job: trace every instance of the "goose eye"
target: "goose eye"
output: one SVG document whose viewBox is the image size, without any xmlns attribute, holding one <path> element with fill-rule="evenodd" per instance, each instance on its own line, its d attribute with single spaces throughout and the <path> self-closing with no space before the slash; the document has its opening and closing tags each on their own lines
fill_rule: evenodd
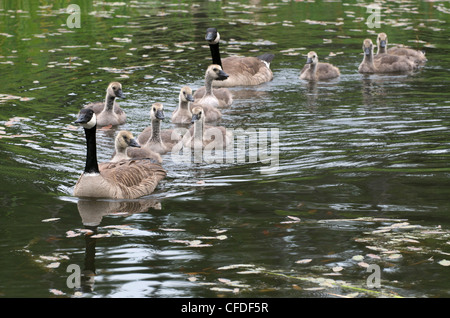
<svg viewBox="0 0 450 318">
<path fill-rule="evenodd" d="M 111 88 L 114 90 L 116 90 L 116 87 L 114 86 Z"/>
</svg>

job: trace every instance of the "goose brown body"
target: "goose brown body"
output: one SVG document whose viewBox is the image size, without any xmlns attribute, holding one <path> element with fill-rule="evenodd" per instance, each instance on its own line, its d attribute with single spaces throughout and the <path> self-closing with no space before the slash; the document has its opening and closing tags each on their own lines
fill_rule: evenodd
<svg viewBox="0 0 450 318">
<path fill-rule="evenodd" d="M 207 40 L 210 47 L 212 58 L 212 63 L 220 65 L 225 72 L 230 76 L 226 81 L 214 81 L 213 85 L 217 87 L 250 86 L 258 85 L 273 80 L 273 73 L 270 68 L 270 64 L 274 57 L 274 54 L 266 54 L 256 57 L 242 57 L 234 56 L 221 59 L 219 47 L 220 35 L 216 28 L 208 28 L 205 38 Z"/>
<path fill-rule="evenodd" d="M 158 164 L 153 163 L 150 159 L 130 160 L 123 160 L 116 162 L 110 162 L 98 164 L 97 160 L 96 145 L 96 115 L 92 109 L 82 109 L 76 122 L 84 127 L 86 138 L 87 149 L 85 170 L 79 178 L 74 188 L 73 196 L 82 197 L 111 198 L 116 199 L 132 199 L 151 194 L 156 188 L 158 184 L 166 175 L 166 171 Z"/>
</svg>

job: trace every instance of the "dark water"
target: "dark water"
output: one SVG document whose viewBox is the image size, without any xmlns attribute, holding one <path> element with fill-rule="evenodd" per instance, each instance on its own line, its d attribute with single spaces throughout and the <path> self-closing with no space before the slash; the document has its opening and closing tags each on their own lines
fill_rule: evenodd
<svg viewBox="0 0 450 318">
<path fill-rule="evenodd" d="M 449 297 L 450 285 L 448 263 L 450 259 L 449 114 L 449 7 L 447 2 L 384 2 L 381 6 L 381 28 L 368 29 L 366 4 L 360 2 L 226 1 L 80 1 L 81 28 L 67 28 L 67 0 L 45 5 L 35 1 L 0 1 L 0 160 L 2 169 L 0 227 L 0 296 L 7 297 Z M 268 51 L 277 55 L 273 62 L 274 81 L 252 88 L 233 88 L 235 102 L 223 112 L 222 126 L 253 131 L 279 129 L 278 162 L 271 174 L 263 174 L 260 169 L 270 167 L 270 161 L 245 162 L 179 163 L 166 154 L 163 164 L 169 174 L 152 196 L 130 202 L 77 200 L 70 193 L 84 165 L 85 147 L 83 131 L 71 125 L 79 109 L 86 103 L 103 99 L 108 82 L 120 80 L 127 98 L 120 102 L 129 119 L 123 127 L 137 135 L 149 124 L 149 107 L 154 101 L 163 103 L 168 116 L 176 108 L 180 86 L 189 85 L 194 89 L 202 85 L 204 71 L 211 59 L 204 38 L 205 29 L 216 25 L 222 35 L 221 54 L 257 55 Z M 368 36 L 375 42 L 377 32 L 387 32 L 391 44 L 401 43 L 426 51 L 428 59 L 426 66 L 410 75 L 362 76 L 356 70 L 362 58 L 361 43 Z M 313 85 L 297 79 L 309 50 L 317 51 L 319 58 L 341 68 L 340 79 Z M 107 161 L 112 153 L 114 130 L 97 132 L 99 161 Z M 84 276 L 80 288 L 71 288 L 67 283 L 73 265 L 79 266 Z M 380 268 L 380 289 L 369 285 L 372 265 Z M 84 229 L 93 229 L 98 236 L 85 235 Z M 172 127 L 168 119 L 163 128 Z"/>
</svg>

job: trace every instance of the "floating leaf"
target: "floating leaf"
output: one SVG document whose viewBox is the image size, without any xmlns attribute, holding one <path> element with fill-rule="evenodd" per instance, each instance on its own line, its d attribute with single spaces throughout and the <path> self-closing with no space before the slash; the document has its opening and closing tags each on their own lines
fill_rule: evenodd
<svg viewBox="0 0 450 318">
<path fill-rule="evenodd" d="M 331 269 L 335 272 L 339 272 L 343 270 L 343 267 L 339 266 L 336 266 Z"/>
<path fill-rule="evenodd" d="M 364 258 L 364 256 L 360 255 L 356 255 L 352 257 L 353 260 L 358 261 L 362 261 Z"/>
<path fill-rule="evenodd" d="M 450 261 L 446 260 L 442 260 L 437 263 L 443 266 L 450 266 Z"/>
<path fill-rule="evenodd" d="M 50 268 L 58 268 L 60 266 L 60 262 L 54 262 L 49 264 L 45 267 Z"/>
<path fill-rule="evenodd" d="M 48 218 L 50 219 L 45 219 L 40 222 L 51 222 L 56 221 L 61 219 L 59 218 Z"/>
<path fill-rule="evenodd" d="M 294 263 L 301 264 L 306 264 L 311 262 L 313 260 L 311 259 L 301 259 L 303 260 L 299 260 Z"/>
<path fill-rule="evenodd" d="M 50 291 L 52 294 L 60 296 L 61 295 L 65 295 L 65 293 L 59 290 L 55 289 L 50 289 Z"/>
</svg>

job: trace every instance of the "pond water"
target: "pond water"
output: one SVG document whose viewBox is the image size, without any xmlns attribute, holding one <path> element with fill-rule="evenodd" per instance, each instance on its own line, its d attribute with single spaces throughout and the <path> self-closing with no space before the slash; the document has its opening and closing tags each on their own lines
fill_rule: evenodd
<svg viewBox="0 0 450 318">
<path fill-rule="evenodd" d="M 368 1 L 91 1 L 80 1 L 80 28 L 67 27 L 69 0 L 47 5 L 36 1 L 0 1 L 0 159 L 2 170 L 0 224 L 0 297 L 367 297 L 449 297 L 450 225 L 449 148 L 450 103 L 449 88 L 450 52 L 449 36 L 450 6 L 446 1 L 381 1 L 380 28 L 366 26 Z M 167 176 L 151 196 L 129 201 L 79 199 L 72 196 L 73 187 L 84 166 L 86 148 L 83 130 L 72 124 L 82 105 L 103 99 L 108 82 L 121 81 L 126 98 L 119 101 L 129 120 L 120 128 L 132 131 L 136 137 L 149 123 L 150 104 L 163 102 L 167 118 L 177 106 L 179 89 L 186 84 L 195 89 L 203 85 L 204 72 L 212 57 L 204 39 L 206 28 L 213 26 L 220 30 L 222 57 L 233 55 L 251 56 L 269 52 L 276 55 L 271 65 L 275 79 L 256 87 L 233 87 L 234 104 L 223 111 L 222 126 L 252 132 L 278 134 L 278 139 L 269 139 L 270 159 L 253 161 L 237 159 L 211 162 L 176 162 L 170 154 L 163 157 Z M 402 44 L 426 51 L 428 63 L 410 75 L 360 75 L 357 70 L 362 58 L 362 40 L 370 37 L 375 43 L 378 32 L 387 32 L 391 45 Z M 310 50 L 318 52 L 319 59 L 340 67 L 340 79 L 312 84 L 298 79 Z M 97 131 L 98 156 L 101 163 L 111 157 L 116 129 Z M 83 273 L 80 288 L 70 285 L 78 268 Z M 163 129 L 172 127 L 169 119 L 164 120 Z M 264 172 L 273 163 L 272 170 Z"/>
</svg>

